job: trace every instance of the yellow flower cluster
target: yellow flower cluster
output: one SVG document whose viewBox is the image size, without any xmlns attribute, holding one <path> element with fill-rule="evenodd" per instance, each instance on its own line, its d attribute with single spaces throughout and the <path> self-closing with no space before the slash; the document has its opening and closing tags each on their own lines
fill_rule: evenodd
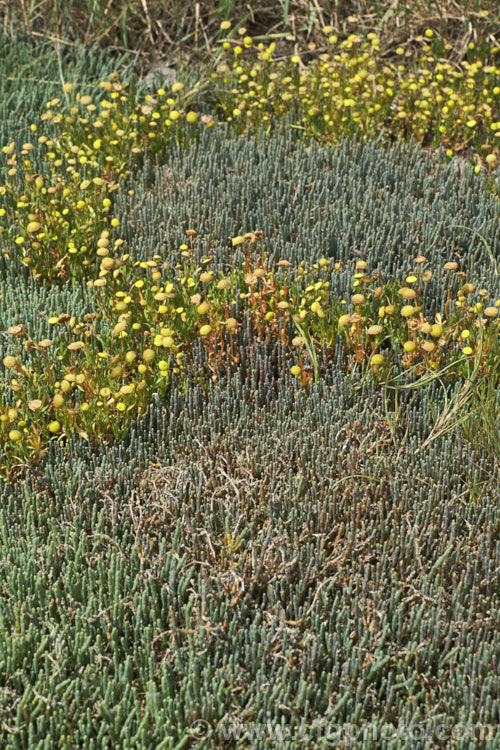
<svg viewBox="0 0 500 750">
<path fill-rule="evenodd" d="M 101 81 L 100 88 L 107 96 L 99 99 L 74 91 L 73 84 L 64 84 L 63 91 L 74 98 L 70 105 L 58 98 L 49 101 L 41 119 L 50 136 L 43 134 L 38 137 L 38 147 L 44 149 L 45 166 L 42 173 L 36 173 L 29 155 L 36 145 L 26 142 L 18 153 L 13 142 L 2 148 L 7 160 L 9 180 L 1 186 L 0 233 L 12 242 L 12 249 L 5 249 L 4 254 L 20 256 L 24 264 L 31 268 L 35 277 L 49 282 L 86 279 L 95 256 L 107 243 L 111 246 L 110 231 L 119 227 L 118 219 L 110 215 L 113 193 L 118 187 L 118 182 L 147 151 L 153 156 L 173 139 L 187 141 L 195 135 L 198 121 L 197 113 L 188 108 L 189 94 L 181 82 L 174 83 L 169 93 L 159 88 L 155 97 L 147 94 L 142 102 L 113 74 L 110 81 Z M 211 128 L 214 120 L 204 116 L 203 124 Z M 37 133 L 38 127 L 32 124 L 32 131 Z M 119 246 L 120 239 L 112 247 Z"/>
<path fill-rule="evenodd" d="M 479 155 L 487 169 L 497 166 L 500 141 L 500 68 L 493 62 L 500 49 L 495 45 L 488 48 L 473 47 L 460 66 L 445 59 L 448 49 L 430 29 L 424 36 L 420 56 L 410 53 L 408 57 L 402 47 L 396 49 L 392 60 L 380 59 L 380 39 L 374 34 L 352 34 L 342 41 L 331 33 L 331 27 L 324 27 L 326 47 L 310 53 L 314 58 L 306 65 L 299 54 L 275 61 L 275 41 L 266 46 L 247 37 L 243 46 L 232 41 L 222 42 L 228 57 L 219 67 L 216 77 L 220 86 L 219 103 L 228 121 L 241 132 L 249 128 L 258 129 L 282 119 L 312 138 L 325 142 L 338 142 L 344 135 L 369 138 L 379 134 L 383 127 L 390 136 L 413 137 L 434 146 L 441 144 L 449 150 L 449 155 L 470 145 Z"/>
<path fill-rule="evenodd" d="M 23 323 L 10 328 L 13 353 L 4 356 L 3 404 L 0 408 L 0 439 L 3 444 L 4 471 L 21 458 L 39 461 L 50 439 L 61 439 L 74 432 L 93 444 L 123 435 L 135 414 L 145 411 L 154 393 L 163 394 L 187 375 L 193 343 L 200 340 L 207 354 L 207 371 L 203 377 L 217 377 L 217 373 L 237 366 L 239 322 L 235 314 L 236 300 L 241 300 L 260 341 L 280 337 L 295 361 L 290 370 L 306 389 L 318 372 L 316 350 L 322 350 L 334 357 L 338 335 L 345 342 L 346 369 L 352 371 L 366 364 L 378 382 L 389 378 L 393 369 L 403 367 L 411 379 L 438 370 L 453 376 L 466 378 L 473 361 L 486 373 L 493 371 L 498 354 L 499 302 L 486 304 L 488 292 L 464 281 L 452 299 L 450 283 L 446 319 L 437 314 L 432 322 L 423 317 L 423 290 L 433 272 L 423 269 L 424 257 L 416 258 L 416 270 L 400 283 L 382 284 L 377 276 L 369 274 L 366 261 L 357 261 L 352 281 L 351 311 L 346 300 L 337 299 L 330 293 L 330 275 L 342 269 L 340 263 L 323 258 L 308 268 L 303 262 L 295 271 L 284 258 L 272 269 L 267 268 L 261 231 L 233 238 L 233 245 L 243 247 L 245 264 L 226 276 L 209 270 L 210 258 L 197 265 L 193 261 L 196 232 L 188 229 L 190 245 L 181 245 L 182 262 L 172 267 L 156 255 L 148 261 L 134 262 L 126 252 L 111 257 L 102 243 L 99 277 L 86 283 L 95 291 L 97 312 L 87 313 L 80 320 L 66 312 L 51 317 L 52 337 L 34 342 Z M 456 273 L 456 263 L 447 263 L 442 272 L 450 277 Z"/>
</svg>

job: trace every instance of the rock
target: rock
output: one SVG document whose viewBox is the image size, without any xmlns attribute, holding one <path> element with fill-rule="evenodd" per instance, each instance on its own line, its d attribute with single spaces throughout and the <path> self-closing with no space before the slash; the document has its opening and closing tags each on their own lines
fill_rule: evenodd
<svg viewBox="0 0 500 750">
<path fill-rule="evenodd" d="M 147 74 L 140 79 L 149 89 L 160 85 L 166 81 L 171 82 L 175 81 L 177 77 L 177 73 L 176 69 L 172 63 L 159 61 L 153 64 Z"/>
</svg>

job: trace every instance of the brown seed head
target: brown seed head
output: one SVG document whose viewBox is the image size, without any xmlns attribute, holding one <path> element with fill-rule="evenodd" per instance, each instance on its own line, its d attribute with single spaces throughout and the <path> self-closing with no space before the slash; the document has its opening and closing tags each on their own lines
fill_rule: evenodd
<svg viewBox="0 0 500 750">
<path fill-rule="evenodd" d="M 360 294 L 355 294 L 353 295 L 352 295 L 351 299 L 354 305 L 360 305 L 364 303 L 365 299 L 364 295 Z"/>
<path fill-rule="evenodd" d="M 431 341 L 423 341 L 421 344 L 422 351 L 423 350 L 427 352 L 433 352 L 436 347 L 435 343 Z"/>
<path fill-rule="evenodd" d="M 27 330 L 25 325 L 21 324 L 19 325 L 12 326 L 7 329 L 9 334 L 16 336 L 21 336 L 26 334 Z"/>
</svg>

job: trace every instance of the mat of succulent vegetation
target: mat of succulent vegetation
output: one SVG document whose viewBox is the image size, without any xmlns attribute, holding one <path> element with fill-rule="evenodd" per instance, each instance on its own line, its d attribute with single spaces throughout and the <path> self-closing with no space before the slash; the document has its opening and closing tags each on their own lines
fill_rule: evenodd
<svg viewBox="0 0 500 750">
<path fill-rule="evenodd" d="M 3 365 L 0 417 L 2 588 L 1 746 L 44 748 L 330 747 L 347 740 L 350 747 L 498 747 L 499 567 L 499 245 L 496 171 L 500 118 L 495 45 L 478 44 L 460 67 L 448 65 L 433 31 L 419 61 L 392 66 L 378 60 L 378 37 L 337 39 L 326 29 L 326 55 L 304 67 L 298 58 L 275 63 L 272 46 L 221 38 L 224 56 L 210 79 L 172 83 L 149 94 L 134 87 L 130 65 L 116 75 L 107 60 L 77 47 L 67 58 L 13 43 L 1 47 L 6 71 L 0 83 L 5 110 L 0 188 L 1 358 Z M 23 64 L 51 87 L 46 98 L 26 80 L 21 94 L 16 72 Z M 475 154 L 475 167 L 452 158 L 458 150 Z M 442 150 L 423 154 L 420 141 Z"/>
</svg>

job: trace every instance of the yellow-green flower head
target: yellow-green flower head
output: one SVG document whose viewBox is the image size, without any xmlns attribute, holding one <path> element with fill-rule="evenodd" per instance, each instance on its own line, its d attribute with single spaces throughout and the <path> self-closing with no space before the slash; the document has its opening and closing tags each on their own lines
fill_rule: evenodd
<svg viewBox="0 0 500 750">
<path fill-rule="evenodd" d="M 399 293 L 404 299 L 409 300 L 414 299 L 417 295 L 416 291 L 413 289 L 406 287 L 405 287 L 401 289 L 400 288 Z"/>
<path fill-rule="evenodd" d="M 404 317 L 409 317 L 413 315 L 415 311 L 414 307 L 410 305 L 406 305 L 402 307 L 401 311 L 401 315 Z M 387 312 L 387 307 L 386 310 Z"/>
</svg>

